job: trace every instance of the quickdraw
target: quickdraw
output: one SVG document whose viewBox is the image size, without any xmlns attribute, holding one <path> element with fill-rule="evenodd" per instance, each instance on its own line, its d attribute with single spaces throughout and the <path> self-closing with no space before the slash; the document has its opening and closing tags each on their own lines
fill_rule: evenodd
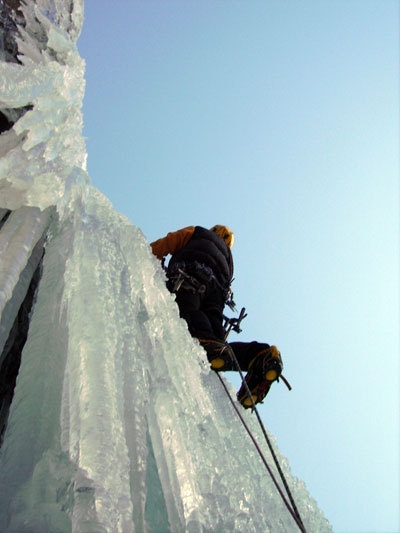
<svg viewBox="0 0 400 533">
<path fill-rule="evenodd" d="M 243 319 L 247 317 L 247 314 L 245 308 L 243 307 L 240 312 L 239 316 L 236 318 L 229 318 L 224 315 L 223 316 L 224 321 L 223 325 L 225 332 L 225 340 L 226 340 L 232 330 L 236 332 L 237 333 L 239 333 L 243 330 L 239 327 Z"/>
</svg>

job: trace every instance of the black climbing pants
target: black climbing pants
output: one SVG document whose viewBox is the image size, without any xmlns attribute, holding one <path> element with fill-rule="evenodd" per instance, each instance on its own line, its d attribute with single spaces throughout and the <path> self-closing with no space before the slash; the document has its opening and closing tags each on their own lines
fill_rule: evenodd
<svg viewBox="0 0 400 533">
<path fill-rule="evenodd" d="M 223 292 L 212 279 L 208 284 L 204 284 L 204 292 L 198 292 L 193 289 L 181 287 L 176 294 L 176 302 L 179 308 L 181 318 L 185 319 L 188 325 L 189 332 L 193 337 L 206 339 L 223 341 L 225 334 L 223 326 L 223 312 L 225 301 Z"/>
<path fill-rule="evenodd" d="M 247 371 L 250 363 L 260 352 L 270 347 L 265 343 L 260 343 L 256 341 L 251 342 L 233 342 L 229 343 L 238 361 L 240 367 L 242 371 Z M 232 370 L 237 370 L 234 366 Z"/>
</svg>

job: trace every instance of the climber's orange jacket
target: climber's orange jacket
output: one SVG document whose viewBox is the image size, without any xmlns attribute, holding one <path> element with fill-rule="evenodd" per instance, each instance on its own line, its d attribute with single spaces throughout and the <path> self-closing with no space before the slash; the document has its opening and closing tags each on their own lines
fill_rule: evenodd
<svg viewBox="0 0 400 533">
<path fill-rule="evenodd" d="M 150 244 L 153 254 L 160 260 L 161 260 L 170 253 L 172 255 L 184 247 L 193 235 L 196 226 L 189 226 L 174 232 L 169 232 L 166 236 L 155 241 Z"/>
</svg>

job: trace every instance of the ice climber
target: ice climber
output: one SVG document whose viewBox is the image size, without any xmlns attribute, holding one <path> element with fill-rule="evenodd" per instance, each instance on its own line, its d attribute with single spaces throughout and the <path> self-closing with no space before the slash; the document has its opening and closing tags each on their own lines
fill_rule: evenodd
<svg viewBox="0 0 400 533">
<path fill-rule="evenodd" d="M 225 225 L 216 225 L 209 229 L 198 226 L 185 227 L 151 243 L 152 253 L 164 264 L 166 256 L 171 255 L 166 271 L 168 289 L 175 294 L 181 317 L 186 320 L 190 334 L 198 340 L 205 350 L 212 369 L 219 371 L 236 370 L 233 359 L 232 350 L 241 369 L 247 372 L 245 380 L 251 392 L 255 404 L 261 402 L 268 392 L 272 383 L 280 377 L 283 367 L 280 353 L 276 347 L 257 342 L 226 342 L 223 311 L 232 294 L 230 287 L 233 276 L 233 262 L 231 250 L 234 240 L 234 233 Z M 243 383 L 238 393 L 238 399 L 246 409 L 253 404 Z"/>
</svg>

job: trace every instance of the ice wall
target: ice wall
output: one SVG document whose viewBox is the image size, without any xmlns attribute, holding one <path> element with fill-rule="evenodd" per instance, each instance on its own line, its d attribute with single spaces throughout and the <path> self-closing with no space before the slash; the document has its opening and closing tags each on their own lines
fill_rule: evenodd
<svg viewBox="0 0 400 533">
<path fill-rule="evenodd" d="M 44 0 L 22 8 L 20 13 L 11 8 L 2 15 L 15 18 L 24 28 L 16 39 L 16 26 L 8 19 L 12 42 L 3 55 L 0 90 L 5 129 L 0 138 L 0 240 L 1 322 L 3 343 L 0 373 L 13 352 L 6 347 L 25 334 L 20 366 L 0 453 L 0 531 L 5 533 L 112 532 L 236 532 L 299 531 L 288 512 L 198 343 L 189 336 L 185 323 L 180 320 L 173 296 L 166 290 L 164 276 L 141 231 L 114 210 L 106 198 L 90 184 L 85 171 L 86 152 L 81 135 L 80 109 L 83 92 L 83 64 L 75 45 L 82 17 L 82 3 Z M 302 482 L 292 476 L 287 459 L 277 453 L 308 532 L 332 530 Z M 242 411 L 261 446 L 266 448 L 253 416 Z M 26 332 L 18 318 L 25 301 Z M 24 56 L 16 56 L 14 42 Z M 35 296 L 26 304 L 30 289 Z M 274 464 L 265 448 L 268 464 Z"/>
</svg>

